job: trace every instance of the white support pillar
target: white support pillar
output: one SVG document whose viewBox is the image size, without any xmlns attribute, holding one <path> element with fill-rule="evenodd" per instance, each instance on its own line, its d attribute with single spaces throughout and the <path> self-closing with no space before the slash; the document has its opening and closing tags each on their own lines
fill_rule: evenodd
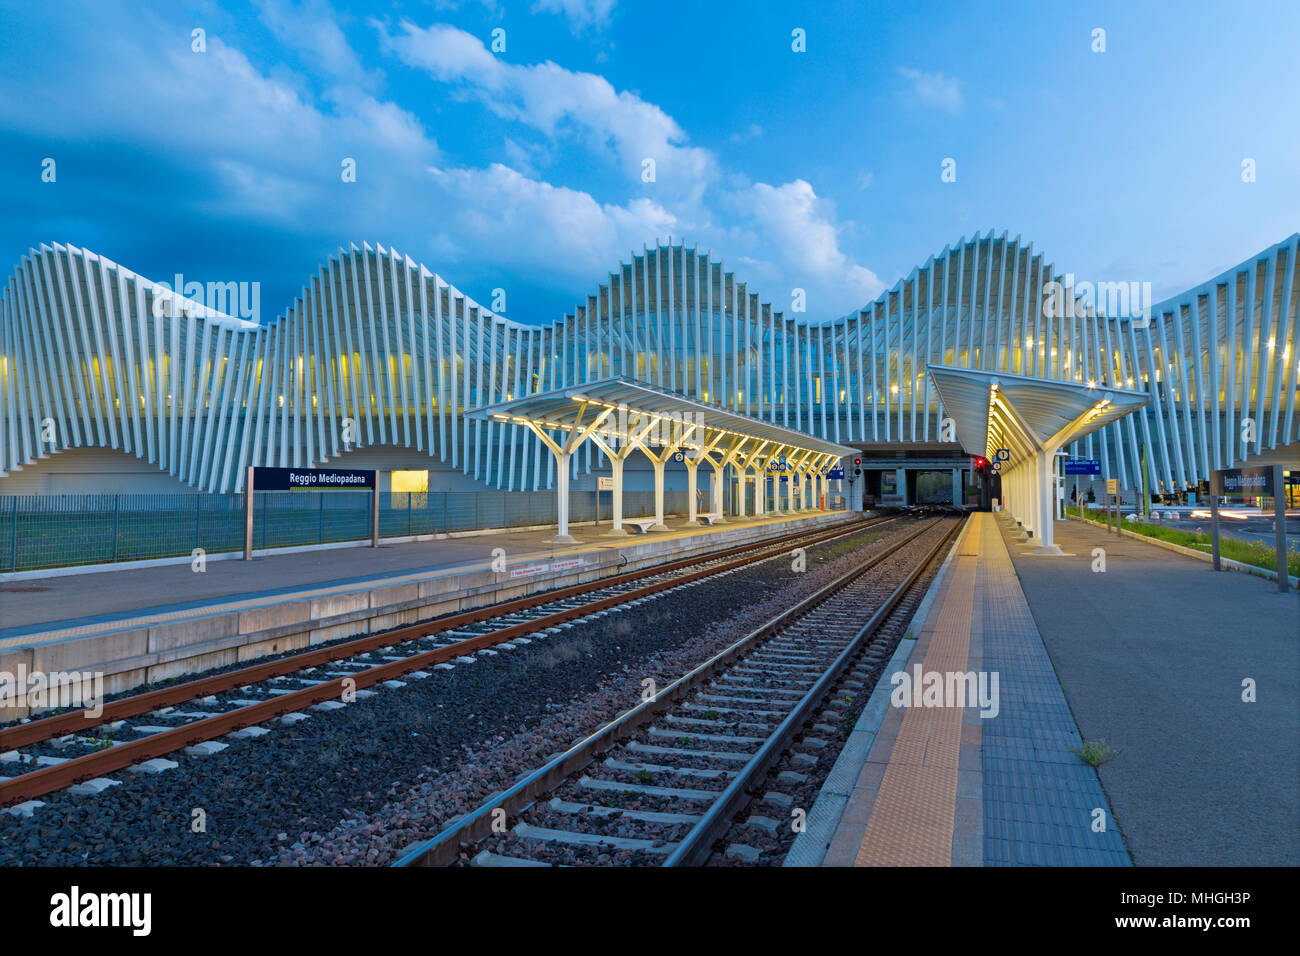
<svg viewBox="0 0 1300 956">
<path fill-rule="evenodd" d="M 1038 544 L 1033 553 L 1037 555 L 1063 555 L 1061 548 L 1054 543 L 1054 520 L 1056 505 L 1054 466 L 1055 449 L 1043 449 L 1036 453 L 1034 462 L 1039 496 L 1038 519 L 1041 530 Z"/>
<path fill-rule="evenodd" d="M 722 466 L 711 461 L 713 465 L 713 470 L 710 475 L 710 491 L 711 501 L 710 510 L 720 517 L 714 518 L 714 523 L 720 523 L 726 520 L 722 515 L 723 509 L 722 493 L 723 485 Z"/>
<path fill-rule="evenodd" d="M 1038 539 L 1040 532 L 1038 526 L 1039 502 L 1035 472 L 1035 465 L 1031 457 L 1024 462 L 1022 469 L 1022 482 L 1025 493 L 1025 512 L 1024 523 L 1033 538 Z"/>
<path fill-rule="evenodd" d="M 652 460 L 654 472 L 655 490 L 655 509 L 656 523 L 650 527 L 651 531 L 668 531 L 664 521 L 664 475 L 666 463 L 666 455 L 662 458 L 657 457 Z"/>
<path fill-rule="evenodd" d="M 605 533 L 606 536 L 625 537 L 628 533 L 622 524 L 623 513 L 624 468 L 625 458 L 621 455 L 611 458 L 612 478 L 613 482 L 612 497 L 612 512 L 613 522 L 611 530 Z"/>
<path fill-rule="evenodd" d="M 772 516 L 783 516 L 785 512 L 781 498 L 781 478 L 779 472 L 773 472 L 771 475 L 771 487 L 772 485 L 771 497 L 772 506 L 768 513 Z"/>
<path fill-rule="evenodd" d="M 686 458 L 686 466 L 688 477 L 688 519 L 686 523 L 689 526 L 698 526 L 700 523 L 698 519 L 697 494 L 697 480 L 698 460 Z"/>
<path fill-rule="evenodd" d="M 1024 480 L 1025 466 L 1023 460 L 1003 475 L 1004 496 L 1009 498 L 1011 516 L 1022 525 L 1018 530 L 1014 540 L 1018 542 L 1025 542 L 1029 540 L 1027 532 L 1029 518 L 1027 514 L 1026 503 L 1027 498 Z M 1004 508 L 1008 504 L 1004 500 Z"/>
<path fill-rule="evenodd" d="M 746 517 L 746 496 L 745 489 L 747 478 L 746 469 L 737 465 L 737 486 L 736 499 L 737 517 L 743 518 Z"/>
<path fill-rule="evenodd" d="M 572 544 L 577 542 L 568 532 L 569 516 L 569 472 L 571 456 L 570 452 L 562 450 L 555 452 L 557 471 L 557 504 L 558 528 L 556 536 L 550 539 L 551 543 L 562 544 Z"/>
</svg>

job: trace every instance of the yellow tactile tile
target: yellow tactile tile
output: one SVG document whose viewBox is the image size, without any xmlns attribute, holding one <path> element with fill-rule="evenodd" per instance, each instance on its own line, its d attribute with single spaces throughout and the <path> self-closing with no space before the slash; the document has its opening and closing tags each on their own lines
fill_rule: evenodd
<svg viewBox="0 0 1300 956">
<path fill-rule="evenodd" d="M 871 812 L 855 864 L 859 866 L 948 866 L 951 862 L 963 712 L 961 707 L 911 707 L 905 713 Z M 997 532 L 987 515 L 976 514 L 964 532 L 951 565 L 941 606 L 931 612 L 935 625 L 921 661 L 923 672 L 966 671 L 970 648 L 971 618 L 975 602 L 976 574 L 981 554 L 989 553 L 989 534 Z"/>
</svg>

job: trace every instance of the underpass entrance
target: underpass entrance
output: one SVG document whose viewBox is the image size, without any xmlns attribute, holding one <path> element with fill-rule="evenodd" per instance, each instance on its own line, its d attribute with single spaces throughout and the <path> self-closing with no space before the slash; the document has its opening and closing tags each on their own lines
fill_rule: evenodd
<svg viewBox="0 0 1300 956">
<path fill-rule="evenodd" d="M 958 501 L 954 496 L 954 469 L 942 470 L 933 470 L 907 471 L 909 486 L 909 499 L 919 505 L 951 505 Z"/>
</svg>

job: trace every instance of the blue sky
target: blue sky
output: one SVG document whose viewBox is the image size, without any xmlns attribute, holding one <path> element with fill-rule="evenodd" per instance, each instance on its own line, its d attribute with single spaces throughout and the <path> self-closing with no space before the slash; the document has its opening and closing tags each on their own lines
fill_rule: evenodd
<svg viewBox="0 0 1300 956">
<path fill-rule="evenodd" d="M 0 255 L 12 266 L 31 245 L 59 241 L 93 249 L 152 279 L 259 280 L 264 312 L 277 314 L 339 244 L 365 240 L 395 246 L 486 305 L 497 287 L 506 290 L 506 315 L 524 322 L 548 322 L 570 309 L 635 249 L 671 235 L 710 250 L 768 300 L 787 308 L 793 287 L 807 290 L 808 316 L 827 319 L 859 307 L 959 237 L 991 229 L 1021 236 L 1081 280 L 1151 281 L 1157 299 L 1197 283 L 1300 229 L 1300 112 L 1294 92 L 1300 5 L 1281 3 L 809 3 L 631 3 L 626 0 L 440 0 L 372 5 L 311 0 L 123 4 L 0 3 Z M 356 183 L 341 181 L 343 159 L 356 160 Z M 941 181 L 943 160 L 955 160 L 956 182 Z M 41 182 L 44 159 L 55 159 L 55 182 Z M 504 29 L 505 51 L 490 50 L 494 29 Z M 194 29 L 205 30 L 206 51 L 192 50 Z M 805 31 L 806 51 L 793 51 L 793 30 Z M 1105 52 L 1093 52 L 1095 29 L 1105 30 Z M 645 159 L 655 160 L 655 181 L 642 181 Z M 1242 182 L 1245 159 L 1254 160 L 1255 182 Z"/>
</svg>

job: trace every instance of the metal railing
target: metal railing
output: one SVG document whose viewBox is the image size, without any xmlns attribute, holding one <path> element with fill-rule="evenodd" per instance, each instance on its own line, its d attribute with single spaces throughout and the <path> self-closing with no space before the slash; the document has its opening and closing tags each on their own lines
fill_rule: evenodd
<svg viewBox="0 0 1300 956">
<path fill-rule="evenodd" d="M 244 499 L 242 495 L 133 494 L 129 495 L 70 495 L 0 496 L 0 573 L 193 555 L 197 548 L 208 554 L 242 551 L 244 540 Z M 389 538 L 493 528 L 513 528 L 557 523 L 555 492 L 482 492 L 380 492 L 380 536 Z M 308 546 L 368 539 L 370 535 L 370 491 L 293 491 L 257 493 L 254 505 L 254 549 Z M 570 521 L 579 522 L 595 520 L 595 497 L 591 491 L 572 491 L 570 498 Z M 654 512 L 653 491 L 624 492 L 624 516 L 637 517 Z M 665 512 L 679 515 L 687 510 L 686 491 L 666 491 Z M 611 522 L 609 496 L 602 494 L 600 521 Z"/>
</svg>

